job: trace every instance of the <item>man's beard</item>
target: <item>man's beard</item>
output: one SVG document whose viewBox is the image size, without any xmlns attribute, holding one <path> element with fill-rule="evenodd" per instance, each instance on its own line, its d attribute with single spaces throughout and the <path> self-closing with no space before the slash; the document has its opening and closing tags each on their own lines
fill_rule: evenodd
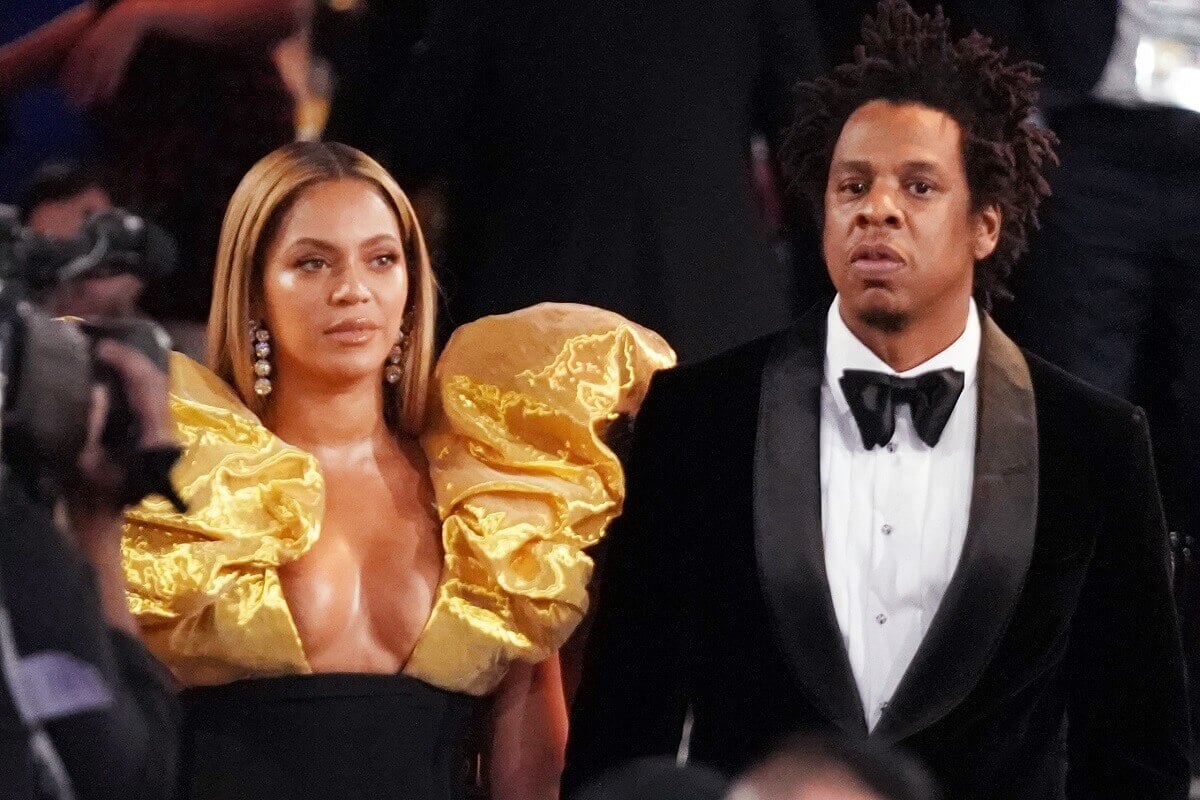
<svg viewBox="0 0 1200 800">
<path fill-rule="evenodd" d="M 863 310 L 859 315 L 859 319 L 867 326 L 885 333 L 893 334 L 901 332 L 908 326 L 909 318 L 905 312 L 874 308 Z"/>
</svg>

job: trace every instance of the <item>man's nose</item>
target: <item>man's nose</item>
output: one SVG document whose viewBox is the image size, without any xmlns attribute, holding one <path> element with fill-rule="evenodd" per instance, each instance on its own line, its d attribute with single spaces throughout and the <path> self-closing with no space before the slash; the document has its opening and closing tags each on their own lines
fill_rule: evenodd
<svg viewBox="0 0 1200 800">
<path fill-rule="evenodd" d="M 899 206 L 896 200 L 894 187 L 887 186 L 883 181 L 876 181 L 869 190 L 862 205 L 856 222 L 860 225 L 866 227 L 873 226 L 895 228 L 901 224 L 901 216 Z"/>
</svg>

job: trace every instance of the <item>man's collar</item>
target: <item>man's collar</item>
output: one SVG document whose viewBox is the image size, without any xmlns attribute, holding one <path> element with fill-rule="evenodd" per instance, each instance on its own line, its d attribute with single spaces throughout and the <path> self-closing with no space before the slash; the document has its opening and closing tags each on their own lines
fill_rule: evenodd
<svg viewBox="0 0 1200 800">
<path fill-rule="evenodd" d="M 981 328 L 978 310 L 974 298 L 970 300 L 964 331 L 950 346 L 924 362 L 904 372 L 897 372 L 875 354 L 852 333 L 843 320 L 839 311 L 839 296 L 835 296 L 826 316 L 825 380 L 840 414 L 849 413 L 849 406 L 838 379 L 846 369 L 869 370 L 906 377 L 948 367 L 964 372 L 964 387 L 970 387 L 976 382 L 981 341 Z"/>
</svg>

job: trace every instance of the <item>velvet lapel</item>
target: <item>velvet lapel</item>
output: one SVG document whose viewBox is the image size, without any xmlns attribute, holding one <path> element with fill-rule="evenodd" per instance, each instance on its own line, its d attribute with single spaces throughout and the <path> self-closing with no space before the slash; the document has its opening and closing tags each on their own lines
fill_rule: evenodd
<svg viewBox="0 0 1200 800">
<path fill-rule="evenodd" d="M 754 465 L 754 524 L 759 573 L 777 640 L 803 692 L 820 712 L 850 735 L 866 736 L 863 708 L 839 630 L 826 575 L 823 545 L 819 464 L 820 396 L 824 365 L 825 307 L 810 312 L 775 343 L 763 370 Z"/>
<path fill-rule="evenodd" d="M 960 703 L 977 683 L 1007 627 L 1030 566 L 1034 544 L 1038 498 L 1038 434 L 1033 392 L 1027 363 L 1021 351 L 984 314 L 979 374 L 979 413 L 974 484 L 967 532 L 960 561 L 926 636 L 872 735 L 893 743 L 933 725 Z"/>
</svg>

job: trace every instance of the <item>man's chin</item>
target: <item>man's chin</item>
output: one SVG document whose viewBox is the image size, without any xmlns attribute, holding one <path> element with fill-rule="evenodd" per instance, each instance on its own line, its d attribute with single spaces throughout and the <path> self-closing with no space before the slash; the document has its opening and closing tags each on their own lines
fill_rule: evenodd
<svg viewBox="0 0 1200 800">
<path fill-rule="evenodd" d="M 864 326 L 886 333 L 897 333 L 905 329 L 911 320 L 908 312 L 891 292 L 878 289 L 868 289 L 863 294 L 856 298 L 849 311 Z"/>
<path fill-rule="evenodd" d="M 885 333 L 899 333 L 907 328 L 909 321 L 908 313 L 892 309 L 880 308 L 868 308 L 861 311 L 858 316 L 861 322 L 866 326 Z"/>
</svg>

